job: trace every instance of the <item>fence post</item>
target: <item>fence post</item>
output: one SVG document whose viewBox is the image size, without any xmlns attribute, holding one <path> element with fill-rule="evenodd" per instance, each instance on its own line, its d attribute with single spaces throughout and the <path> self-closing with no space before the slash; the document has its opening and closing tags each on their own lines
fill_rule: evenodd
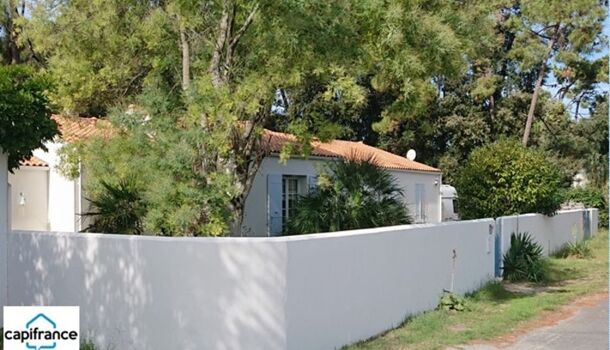
<svg viewBox="0 0 610 350">
<path fill-rule="evenodd" d="M 503 218 L 499 217 L 495 219 L 495 245 L 494 267 L 495 277 L 501 277 L 502 257 L 502 219 Z"/>
<path fill-rule="evenodd" d="M 585 240 L 590 238 L 591 236 L 591 225 L 590 210 L 587 208 L 585 208 L 582 213 L 583 215 L 583 239 Z"/>
<path fill-rule="evenodd" d="M 8 301 L 7 299 L 8 293 L 8 255 L 8 245 L 9 215 L 8 180 L 8 157 L 0 148 L 0 307 L 6 306 Z M 0 324 L 3 324 L 3 312 L 0 310 Z"/>
</svg>

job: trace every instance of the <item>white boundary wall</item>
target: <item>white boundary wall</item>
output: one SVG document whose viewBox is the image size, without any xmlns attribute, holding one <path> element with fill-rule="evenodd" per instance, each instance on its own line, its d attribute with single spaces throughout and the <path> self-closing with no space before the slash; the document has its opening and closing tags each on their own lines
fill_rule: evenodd
<svg viewBox="0 0 610 350">
<path fill-rule="evenodd" d="M 597 232 L 599 228 L 599 209 L 595 208 L 590 208 L 592 209 L 588 209 L 590 213 L 590 232 L 591 236 L 592 236 L 597 233 Z"/>
<path fill-rule="evenodd" d="M 288 349 L 331 349 L 370 337 L 400 324 L 408 316 L 435 308 L 444 289 L 451 289 L 453 250 L 456 254 L 454 291 L 460 293 L 474 291 L 493 278 L 494 238 L 494 221 L 489 219 L 470 221 L 408 226 L 318 235 L 310 237 L 301 237 L 288 241 L 288 259 L 287 274 L 288 296 L 286 309 L 288 317 L 287 331 Z"/>
<path fill-rule="evenodd" d="M 521 215 L 500 217 L 496 219 L 497 225 L 497 229 L 500 230 L 501 240 L 502 254 L 506 253 L 510 247 L 510 237 L 512 233 L 522 232 L 526 232 L 530 234 L 534 240 L 542 246 L 544 255 L 548 256 L 553 253 L 562 248 L 566 243 L 584 239 L 586 231 L 592 235 L 597 232 L 597 221 L 598 209 L 578 209 L 573 210 L 560 211 L 555 215 L 551 217 L 538 214 L 527 214 Z M 584 216 L 591 212 L 591 219 L 588 223 Z"/>
<path fill-rule="evenodd" d="M 539 214 L 529 214 L 500 217 L 496 219 L 496 226 L 497 234 L 496 238 L 497 250 L 502 254 L 496 254 L 496 275 L 500 276 L 502 265 L 502 256 L 510 249 L 510 238 L 512 233 L 525 232 L 529 233 L 534 240 L 542 246 L 545 257 L 552 254 L 562 248 L 566 243 L 584 239 L 594 235 L 598 230 L 598 209 L 578 209 L 561 211 L 551 217 Z"/>
<path fill-rule="evenodd" d="M 8 244 L 8 234 L 10 227 L 10 190 L 8 182 L 8 156 L 0 148 L 0 306 L 7 306 L 7 292 L 9 288 L 7 278 L 7 252 L 9 251 Z M 0 313 L 0 322 L 3 322 L 3 313 Z"/>
<path fill-rule="evenodd" d="M 494 277 L 494 220 L 481 220 L 436 224 L 403 226 L 302 236 L 269 238 L 174 238 L 93 234 L 35 232 L 14 232 L 9 235 L 9 305 L 77 305 L 81 307 L 81 330 L 84 337 L 93 340 L 100 348 L 137 349 L 331 349 L 373 336 L 400 323 L 405 317 L 435 308 L 443 290 L 451 287 L 454 249 L 457 256 L 455 263 L 454 290 L 460 293 L 471 292 Z"/>
</svg>

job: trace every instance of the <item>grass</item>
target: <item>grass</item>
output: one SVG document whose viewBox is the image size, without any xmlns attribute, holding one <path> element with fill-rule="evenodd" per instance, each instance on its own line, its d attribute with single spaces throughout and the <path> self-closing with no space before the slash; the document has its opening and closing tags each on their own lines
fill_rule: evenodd
<svg viewBox="0 0 610 350">
<path fill-rule="evenodd" d="M 442 349 L 448 346 L 462 344 L 477 340 L 489 340 L 512 331 L 525 321 L 530 320 L 546 311 L 552 311 L 584 295 L 606 291 L 608 284 L 608 230 L 600 232 L 588 243 L 591 250 L 591 257 L 587 259 L 551 257 L 545 263 L 546 277 L 543 283 L 527 286 L 530 293 L 516 293 L 509 291 L 503 283 L 490 283 L 478 291 L 466 297 L 467 311 L 461 312 L 453 312 L 442 310 L 436 310 L 418 315 L 407 320 L 399 327 L 375 338 L 343 348 L 346 350 L 407 350 Z"/>
<path fill-rule="evenodd" d="M 573 242 L 570 242 L 562 249 L 555 254 L 556 257 L 565 258 L 571 257 L 582 258 L 590 258 L 592 253 L 590 245 L 590 241 L 577 241 Z"/>
</svg>

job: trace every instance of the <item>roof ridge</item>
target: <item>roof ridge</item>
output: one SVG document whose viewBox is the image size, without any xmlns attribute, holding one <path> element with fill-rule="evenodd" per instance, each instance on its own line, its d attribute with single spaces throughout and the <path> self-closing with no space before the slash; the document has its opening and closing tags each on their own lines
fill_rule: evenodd
<svg viewBox="0 0 610 350">
<path fill-rule="evenodd" d="M 322 141 L 318 138 L 314 138 L 311 143 L 312 149 L 311 155 L 323 157 L 341 158 L 345 159 L 353 157 L 363 160 L 374 157 L 379 166 L 391 169 L 397 169 L 430 172 L 440 172 L 440 170 L 422 163 L 410 160 L 404 157 L 360 141 L 333 139 L 326 141 Z M 96 117 L 85 118 L 81 117 L 71 117 L 55 114 L 50 117 L 58 123 L 62 139 L 67 142 L 73 142 L 94 136 L 109 137 L 113 131 L 99 126 L 99 122 L 103 120 Z M 269 135 L 269 141 L 263 145 L 269 153 L 280 153 L 286 143 L 297 143 L 297 135 L 263 128 L 263 133 Z"/>
<path fill-rule="evenodd" d="M 367 144 L 362 141 L 353 141 L 349 140 L 333 139 L 324 142 L 317 139 L 312 140 L 312 155 L 317 156 L 342 158 L 345 159 L 352 157 L 356 157 L 363 161 L 366 157 L 375 159 L 379 166 L 392 169 L 408 170 L 430 172 L 441 172 L 440 170 L 420 162 L 416 161 L 377 147 Z M 295 135 L 265 128 L 264 131 L 269 133 L 273 142 L 268 145 L 268 150 L 272 153 L 280 153 L 286 141 L 279 138 L 290 138 L 292 142 L 296 137 Z M 273 140 L 274 135 L 278 136 L 277 140 Z"/>
</svg>

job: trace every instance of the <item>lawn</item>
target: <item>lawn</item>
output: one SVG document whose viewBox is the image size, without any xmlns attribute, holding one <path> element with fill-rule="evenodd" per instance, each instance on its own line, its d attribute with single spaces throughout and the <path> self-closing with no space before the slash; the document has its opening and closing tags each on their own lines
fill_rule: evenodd
<svg viewBox="0 0 610 350">
<path fill-rule="evenodd" d="M 520 325 L 546 311 L 554 310 L 584 295 L 607 291 L 608 281 L 608 230 L 599 232 L 590 242 L 593 257 L 587 259 L 565 258 L 565 259 L 553 257 L 548 259 L 547 281 L 538 285 L 514 285 L 499 283 L 492 283 L 466 298 L 467 311 L 455 312 L 436 310 L 412 317 L 399 327 L 373 339 L 343 348 L 347 350 L 370 350 L 443 349 L 447 346 L 461 344 L 478 340 L 489 340 L 515 330 Z"/>
</svg>

